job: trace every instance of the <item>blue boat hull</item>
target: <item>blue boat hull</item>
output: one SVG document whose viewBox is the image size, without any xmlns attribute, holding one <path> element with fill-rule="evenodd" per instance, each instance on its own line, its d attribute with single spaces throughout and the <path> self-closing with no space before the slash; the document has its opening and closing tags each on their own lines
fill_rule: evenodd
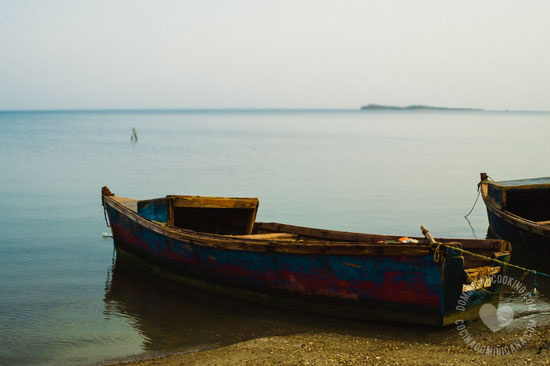
<svg viewBox="0 0 550 366">
<path fill-rule="evenodd" d="M 497 210 L 487 206 L 487 212 L 490 230 L 495 236 L 501 239 L 509 241 L 515 246 L 520 246 L 524 248 L 543 250 L 550 253 L 550 238 L 544 233 L 534 231 L 524 227 L 525 228 L 518 227 L 516 223 L 512 220 L 507 220 L 498 214 Z"/>
</svg>

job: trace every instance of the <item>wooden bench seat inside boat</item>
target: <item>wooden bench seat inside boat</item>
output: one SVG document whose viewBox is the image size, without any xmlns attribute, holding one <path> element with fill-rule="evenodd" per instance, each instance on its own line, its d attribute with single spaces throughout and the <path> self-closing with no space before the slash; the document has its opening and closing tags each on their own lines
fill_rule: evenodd
<svg viewBox="0 0 550 366">
<path fill-rule="evenodd" d="M 239 235 L 233 235 L 234 237 L 241 238 L 249 239 L 268 240 L 298 240 L 299 236 L 297 234 L 287 233 L 270 233 L 266 234 L 261 234 Z"/>
</svg>

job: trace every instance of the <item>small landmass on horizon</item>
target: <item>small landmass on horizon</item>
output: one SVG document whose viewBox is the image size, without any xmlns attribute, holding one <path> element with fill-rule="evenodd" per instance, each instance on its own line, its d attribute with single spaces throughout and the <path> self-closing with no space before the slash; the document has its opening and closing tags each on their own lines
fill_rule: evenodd
<svg viewBox="0 0 550 366">
<path fill-rule="evenodd" d="M 361 110 L 434 110 L 457 111 L 480 111 L 484 109 L 466 108 L 458 108 L 440 107 L 421 105 L 411 105 L 403 107 L 395 106 L 391 106 L 376 104 L 370 104 L 361 107 Z"/>
</svg>

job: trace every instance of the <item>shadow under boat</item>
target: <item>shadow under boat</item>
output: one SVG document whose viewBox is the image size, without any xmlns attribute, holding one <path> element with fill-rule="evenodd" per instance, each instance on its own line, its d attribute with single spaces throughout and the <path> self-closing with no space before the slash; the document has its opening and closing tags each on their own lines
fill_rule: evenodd
<svg viewBox="0 0 550 366">
<path fill-rule="evenodd" d="M 144 337 L 144 351 L 159 351 L 189 349 L 205 349 L 240 342 L 251 338 L 299 333 L 320 329 L 318 325 L 325 321 L 322 317 L 309 314 L 295 314 L 281 309 L 215 294 L 158 277 L 145 270 L 138 268 L 122 257 L 117 257 L 107 281 L 104 302 L 106 316 L 122 316 L 128 318 L 133 327 Z"/>
</svg>

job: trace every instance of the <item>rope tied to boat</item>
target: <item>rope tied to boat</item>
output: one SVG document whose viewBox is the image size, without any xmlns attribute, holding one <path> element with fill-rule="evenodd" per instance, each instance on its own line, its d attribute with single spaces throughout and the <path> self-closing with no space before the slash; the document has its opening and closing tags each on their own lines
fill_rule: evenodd
<svg viewBox="0 0 550 366">
<path fill-rule="evenodd" d="M 468 213 L 464 216 L 465 219 L 469 219 L 468 218 L 473 211 L 476 206 L 477 203 L 481 194 L 481 185 L 483 180 L 481 180 L 477 185 L 477 196 L 472 207 Z M 494 179 L 488 176 L 486 176 L 486 180 L 489 180 L 494 181 Z"/>
<path fill-rule="evenodd" d="M 439 242 L 435 242 L 436 246 L 434 250 L 434 257 L 433 255 L 434 262 L 438 263 L 439 262 L 441 257 L 440 250 L 440 246 L 445 244 Z"/>
<path fill-rule="evenodd" d="M 532 270 L 532 274 L 534 279 L 532 280 L 534 281 L 533 288 L 531 295 L 534 297 L 536 295 L 537 287 L 537 272 L 534 270 Z"/>
<path fill-rule="evenodd" d="M 114 195 L 109 189 L 107 186 L 103 186 L 102 188 L 101 195 L 101 200 L 104 211 L 104 216 L 107 227 L 111 227 L 108 219 L 107 210 L 105 206 L 104 197 L 107 196 L 112 196 Z"/>
<path fill-rule="evenodd" d="M 479 199 L 481 192 L 481 183 L 479 183 L 477 192 L 478 190 L 477 196 L 472 207 L 468 213 L 464 216 L 465 219 L 469 219 L 468 218 L 473 211 Z"/>
<path fill-rule="evenodd" d="M 530 269 L 506 262 L 493 258 L 469 251 L 458 247 L 445 244 L 441 242 L 435 242 L 434 255 L 434 261 L 438 263 L 441 258 L 440 249 L 441 246 L 466 254 L 499 264 L 503 266 L 506 266 L 518 269 L 525 272 L 521 279 L 526 278 L 529 274 L 533 275 L 533 289 L 531 293 L 532 296 L 535 296 L 537 291 L 537 276 L 539 275 L 550 278 L 550 274 L 539 272 L 533 269 Z"/>
</svg>

